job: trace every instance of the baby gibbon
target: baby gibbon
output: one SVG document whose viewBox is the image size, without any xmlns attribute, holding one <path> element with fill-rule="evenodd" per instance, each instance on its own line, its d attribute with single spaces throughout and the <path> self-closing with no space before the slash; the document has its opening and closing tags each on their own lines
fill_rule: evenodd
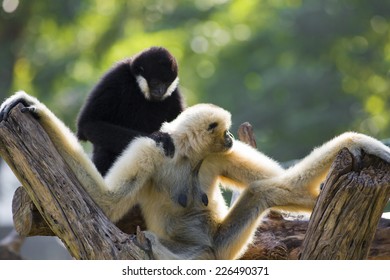
<svg viewBox="0 0 390 280">
<path fill-rule="evenodd" d="M 134 204 L 139 204 L 143 212 L 148 230 L 144 233 L 151 243 L 155 259 L 236 259 L 243 253 L 250 242 L 265 210 L 273 207 L 291 210 L 312 210 L 319 192 L 319 187 L 340 149 L 346 147 L 358 157 L 363 149 L 367 154 L 374 154 L 390 163 L 390 149 L 379 141 L 365 135 L 351 132 L 345 133 L 333 139 L 316 149 L 301 161 L 290 168 L 285 170 L 275 161 L 240 141 L 234 140 L 229 132 L 231 121 L 230 113 L 219 107 L 208 104 L 200 104 L 188 108 L 173 121 L 163 124 L 160 131 L 148 137 L 140 137 L 131 142 L 103 179 L 81 147 L 73 133 L 44 105 L 34 98 L 23 92 L 18 92 L 5 101 L 0 108 L 0 121 L 5 120 L 10 110 L 21 101 L 26 107 L 21 111 L 32 113 L 39 120 L 60 153 L 77 176 L 81 184 L 112 221 L 118 221 Z M 218 182 L 226 181 L 231 185 L 241 189 L 241 194 L 232 208 L 228 209 L 223 199 Z"/>
</svg>

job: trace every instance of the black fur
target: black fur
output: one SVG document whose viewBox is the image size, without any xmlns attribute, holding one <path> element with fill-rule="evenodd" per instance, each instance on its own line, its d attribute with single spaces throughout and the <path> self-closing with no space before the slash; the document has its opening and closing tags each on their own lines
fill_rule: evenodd
<svg viewBox="0 0 390 280">
<path fill-rule="evenodd" d="M 80 140 L 89 141 L 93 144 L 93 155 L 92 159 L 101 174 L 105 175 L 109 168 L 131 140 L 137 136 L 146 136 L 158 130 L 163 122 L 173 120 L 184 108 L 183 99 L 177 87 L 170 96 L 165 98 L 160 94 L 177 78 L 178 68 L 174 57 L 164 48 L 153 47 L 144 51 L 135 57 L 121 61 L 105 74 L 89 95 L 79 115 L 77 123 L 77 135 Z M 148 81 L 152 99 L 147 99 L 139 87 L 135 78 L 140 75 Z"/>
<path fill-rule="evenodd" d="M 175 147 L 172 139 L 170 135 L 168 133 L 158 132 L 160 131 L 152 133 L 147 137 L 149 137 L 154 140 L 157 144 L 162 144 L 164 150 L 164 154 L 172 158 L 174 155 L 175 151 Z"/>
</svg>

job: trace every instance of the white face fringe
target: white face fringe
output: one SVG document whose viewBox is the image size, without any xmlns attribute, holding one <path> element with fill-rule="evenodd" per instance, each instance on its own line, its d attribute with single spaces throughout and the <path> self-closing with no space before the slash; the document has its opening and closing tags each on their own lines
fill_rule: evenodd
<svg viewBox="0 0 390 280">
<path fill-rule="evenodd" d="M 150 90 L 147 81 L 144 77 L 140 76 L 136 76 L 136 78 L 138 85 L 143 93 L 144 93 L 146 99 L 150 100 L 151 99 Z"/>
<path fill-rule="evenodd" d="M 140 76 L 137 76 L 136 78 L 138 85 L 143 93 L 144 93 L 146 99 L 150 100 L 151 98 L 150 89 L 148 85 L 147 81 L 144 77 Z M 177 76 L 176 78 L 170 85 L 162 97 L 162 99 L 164 99 L 170 96 L 177 87 L 179 82 L 179 78 Z"/>
<path fill-rule="evenodd" d="M 164 94 L 163 98 L 165 98 L 171 95 L 173 92 L 177 87 L 179 82 L 179 78 L 177 76 L 176 78 L 167 89 L 166 93 Z"/>
</svg>

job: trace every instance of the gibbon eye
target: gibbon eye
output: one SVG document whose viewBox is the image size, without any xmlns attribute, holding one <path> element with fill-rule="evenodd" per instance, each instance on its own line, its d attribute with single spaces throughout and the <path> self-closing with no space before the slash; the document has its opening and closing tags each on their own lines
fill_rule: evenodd
<svg viewBox="0 0 390 280">
<path fill-rule="evenodd" d="M 212 122 L 214 123 L 209 124 L 209 126 L 207 130 L 209 131 L 215 129 L 218 125 L 218 123 L 216 122 Z"/>
<path fill-rule="evenodd" d="M 140 74 L 144 72 L 144 68 L 141 66 L 137 66 L 136 68 L 138 73 Z"/>
</svg>

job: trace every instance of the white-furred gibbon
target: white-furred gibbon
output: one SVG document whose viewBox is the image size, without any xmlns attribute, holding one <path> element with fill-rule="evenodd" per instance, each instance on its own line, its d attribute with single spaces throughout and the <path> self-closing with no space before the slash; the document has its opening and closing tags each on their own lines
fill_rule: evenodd
<svg viewBox="0 0 390 280">
<path fill-rule="evenodd" d="M 373 154 L 390 163 L 390 149 L 379 141 L 366 135 L 350 132 L 342 134 L 319 147 L 297 164 L 285 170 L 275 161 L 247 145 L 232 138 L 229 132 L 231 121 L 230 113 L 214 105 L 200 104 L 187 109 L 171 122 L 163 124 L 159 132 L 153 134 L 149 137 L 140 137 L 131 142 L 103 179 L 81 147 L 72 132 L 50 111 L 36 99 L 23 92 L 19 92 L 7 99 L 0 108 L 0 121 L 6 120 L 9 111 L 20 102 L 26 106 L 22 111 L 31 113 L 36 116 L 60 153 L 78 178 L 81 184 L 112 221 L 120 219 L 134 204 L 138 203 L 142 209 L 148 229 L 144 234 L 151 242 L 153 254 L 156 259 L 234 259 L 240 257 L 251 240 L 265 210 L 273 207 L 291 210 L 312 210 L 319 192 L 319 188 L 339 150 L 346 146 L 356 157 L 363 151 L 369 154 Z M 227 181 L 241 189 L 241 194 L 232 208 L 228 209 L 223 199 L 219 186 L 219 181 Z"/>
</svg>

